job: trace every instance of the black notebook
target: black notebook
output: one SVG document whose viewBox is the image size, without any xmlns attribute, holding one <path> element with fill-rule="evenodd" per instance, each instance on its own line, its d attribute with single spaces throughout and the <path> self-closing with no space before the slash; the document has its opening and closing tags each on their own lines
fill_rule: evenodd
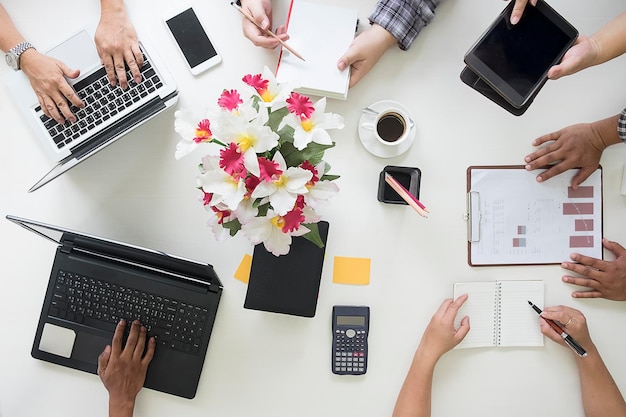
<svg viewBox="0 0 626 417">
<path fill-rule="evenodd" d="M 288 254 L 277 257 L 266 250 L 262 244 L 256 245 L 254 249 L 250 275 L 244 308 L 305 317 L 315 317 L 316 308 L 329 226 L 328 222 L 317 222 L 321 239 L 325 246 L 321 248 L 303 237 L 294 237 Z"/>
</svg>

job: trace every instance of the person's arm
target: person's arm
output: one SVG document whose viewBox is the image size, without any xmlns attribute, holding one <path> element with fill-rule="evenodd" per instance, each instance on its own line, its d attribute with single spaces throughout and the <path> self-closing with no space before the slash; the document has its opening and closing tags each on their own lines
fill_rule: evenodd
<svg viewBox="0 0 626 417">
<path fill-rule="evenodd" d="M 19 61 L 21 70 L 26 74 L 44 113 L 62 125 L 67 120 L 74 122 L 76 118 L 71 111 L 67 101 L 78 107 L 83 107 L 84 105 L 67 82 L 65 77 L 70 78 L 77 78 L 80 70 L 73 70 L 58 60 L 40 53 L 35 48 L 30 48 L 22 53 Z M 6 52 L 25 40 L 13 23 L 5 8 L 0 3 L 0 49 Z"/>
<path fill-rule="evenodd" d="M 156 343 L 154 337 L 149 338 L 146 345 L 146 329 L 136 320 L 131 324 L 131 328 L 125 345 L 122 348 L 122 341 L 126 325 L 125 321 L 121 319 L 116 328 L 111 345 L 107 345 L 98 359 L 98 368 L 97 372 L 103 384 L 109 393 L 109 417 L 132 417 L 134 410 L 135 400 L 144 383 L 148 366 L 153 357 Z"/>
<path fill-rule="evenodd" d="M 136 31 L 127 14 L 123 0 L 101 0 L 101 11 L 100 20 L 95 35 L 95 41 L 98 53 L 106 70 L 108 79 L 112 86 L 116 85 L 118 80 L 121 87 L 126 90 L 128 82 L 126 76 L 126 65 L 128 66 L 136 83 L 141 82 L 140 68 L 143 64 L 143 56 L 139 47 Z"/>
<path fill-rule="evenodd" d="M 602 153 L 608 146 L 622 142 L 619 132 L 619 126 L 620 114 L 605 119 L 590 123 L 572 125 L 560 130 L 540 137 L 534 140 L 532 146 L 538 146 L 552 142 L 525 157 L 525 168 L 529 171 L 553 164 L 550 168 L 537 175 L 537 181 L 545 181 L 567 170 L 574 168 L 580 168 L 577 174 L 572 178 L 571 185 L 575 189 L 598 168 Z"/>
<path fill-rule="evenodd" d="M 355 85 L 372 69 L 387 50 L 396 44 L 403 50 L 408 49 L 421 30 L 434 18 L 434 11 L 441 0 L 379 0 L 369 19 L 371 28 L 358 35 L 341 58 L 337 61 L 337 67 L 341 71 L 351 66 L 350 88 Z"/>
<path fill-rule="evenodd" d="M 566 269 L 582 275 L 581 277 L 566 275 L 561 278 L 564 282 L 589 288 L 588 290 L 582 291 L 576 291 L 572 293 L 572 297 L 577 298 L 604 298 L 619 301 L 626 301 L 626 249 L 616 242 L 603 239 L 603 245 L 615 255 L 616 259 L 613 261 L 607 261 L 582 255 L 577 253 L 572 254 L 571 259 L 575 262 L 565 262 L 560 265 Z"/>
<path fill-rule="evenodd" d="M 551 79 L 555 79 L 578 72 L 588 67 L 601 64 L 623 54 L 626 52 L 626 12 L 624 12 L 617 17 L 609 22 L 591 37 L 579 36 L 576 42 L 567 52 L 564 56 L 560 64 L 553 66 L 549 71 L 547 76 Z"/>
<path fill-rule="evenodd" d="M 626 417 L 626 403 L 610 373 L 606 367 L 596 347 L 590 338 L 585 317 L 580 311 L 564 306 L 546 307 L 540 316 L 567 325 L 563 326 L 568 334 L 578 342 L 587 352 L 587 357 L 576 356 L 576 363 L 578 367 L 584 411 L 586 417 Z M 555 342 L 565 346 L 565 342 L 556 331 L 549 326 L 545 320 L 541 320 L 541 332 Z"/>
<path fill-rule="evenodd" d="M 259 25 L 265 29 L 272 30 L 272 6 L 270 0 L 241 0 L 241 7 L 251 15 Z M 254 45 L 270 49 L 277 47 L 280 43 L 274 38 L 265 34 L 253 23 L 244 17 L 242 17 L 242 29 L 245 37 L 252 41 Z M 286 27 L 282 24 L 273 32 L 283 41 L 287 41 L 289 37 L 286 32 Z"/>
<path fill-rule="evenodd" d="M 468 316 L 463 318 L 458 329 L 454 328 L 454 322 L 460 307 L 468 299 L 467 295 L 463 295 L 454 300 L 446 298 L 432 318 L 423 335 L 420 343 L 415 353 L 412 363 L 397 399 L 393 412 L 393 417 L 429 417 L 431 413 L 431 396 L 433 375 L 436 364 L 443 354 L 447 352 L 463 340 L 470 328 Z"/>
</svg>

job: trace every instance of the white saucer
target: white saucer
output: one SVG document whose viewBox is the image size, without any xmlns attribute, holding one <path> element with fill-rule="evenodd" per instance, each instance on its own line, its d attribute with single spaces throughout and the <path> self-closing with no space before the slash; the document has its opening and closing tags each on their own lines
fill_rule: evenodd
<svg viewBox="0 0 626 417">
<path fill-rule="evenodd" d="M 378 113 L 386 108 L 398 108 L 408 114 L 413 124 L 409 131 L 408 136 L 404 142 L 397 146 L 387 146 L 380 143 L 376 138 L 373 131 L 362 127 L 363 123 L 374 121 L 376 116 L 368 112 L 362 112 L 361 116 L 358 123 L 358 132 L 360 140 L 365 149 L 375 156 L 382 158 L 390 158 L 398 156 L 406 152 L 414 142 L 416 134 L 416 129 L 414 120 L 409 110 L 401 104 L 392 100 L 382 100 L 367 106 Z"/>
</svg>

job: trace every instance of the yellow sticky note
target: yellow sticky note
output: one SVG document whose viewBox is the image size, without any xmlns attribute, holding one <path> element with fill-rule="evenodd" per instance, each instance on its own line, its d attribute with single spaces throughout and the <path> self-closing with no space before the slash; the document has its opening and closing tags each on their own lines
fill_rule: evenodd
<svg viewBox="0 0 626 417">
<path fill-rule="evenodd" d="M 252 256 L 248 254 L 245 254 L 239 266 L 234 274 L 234 278 L 248 284 L 249 280 L 250 273 L 252 260 Z"/>
<path fill-rule="evenodd" d="M 367 258 L 337 257 L 334 258 L 333 283 L 356 285 L 368 285 L 370 281 L 370 269 L 371 259 Z"/>
</svg>

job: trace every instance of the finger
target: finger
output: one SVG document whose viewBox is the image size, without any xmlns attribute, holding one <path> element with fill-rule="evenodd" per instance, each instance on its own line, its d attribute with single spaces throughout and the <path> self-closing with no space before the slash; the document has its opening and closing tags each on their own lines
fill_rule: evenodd
<svg viewBox="0 0 626 417">
<path fill-rule="evenodd" d="M 537 181 L 542 182 L 549 180 L 549 179 L 558 175 L 564 172 L 572 167 L 569 163 L 559 162 L 537 176 Z"/>
<path fill-rule="evenodd" d="M 626 250 L 623 246 L 616 242 L 603 238 L 602 243 L 603 241 L 603 246 L 609 250 L 618 258 L 624 255 L 626 255 Z"/>
<path fill-rule="evenodd" d="M 453 322 L 455 320 L 459 310 L 468 298 L 468 294 L 462 294 L 453 302 L 449 304 L 447 309 L 444 314 L 444 318 L 446 321 Z"/>
<path fill-rule="evenodd" d="M 77 120 L 76 117 L 72 112 L 66 98 L 61 94 L 55 94 L 54 98 L 56 106 L 62 115 L 63 119 L 63 124 L 67 120 L 74 122 Z"/>
<path fill-rule="evenodd" d="M 82 101 L 77 95 L 72 87 L 67 82 L 63 82 L 59 87 L 59 89 L 66 98 L 72 104 L 77 107 L 84 107 L 84 103 Z M 77 78 L 80 74 L 80 70 L 78 69 L 75 70 L 71 69 L 61 62 L 59 62 L 60 67 L 63 73 L 66 78 L 73 79 Z"/>
<path fill-rule="evenodd" d="M 130 70 L 134 80 L 137 84 L 141 82 L 141 78 L 140 67 L 136 59 L 136 55 L 132 49 L 125 52 L 124 57 L 126 64 Z"/>
<path fill-rule="evenodd" d="M 590 288 L 596 290 L 600 290 L 600 283 L 593 279 L 581 277 L 577 277 L 566 275 L 562 277 L 562 281 L 566 283 L 580 286 Z"/>
<path fill-rule="evenodd" d="M 603 298 L 603 294 L 599 291 L 593 290 L 591 291 L 576 291 L 571 294 L 573 298 Z"/>
<path fill-rule="evenodd" d="M 454 301 L 450 298 L 446 298 L 442 303 L 436 312 L 435 311 L 434 317 L 444 317 L 445 313 L 453 302 Z"/>
<path fill-rule="evenodd" d="M 116 356 L 119 355 L 122 349 L 122 342 L 123 336 L 126 326 L 126 321 L 122 319 L 118 323 L 116 327 L 114 335 L 112 341 L 112 354 Z"/>
<path fill-rule="evenodd" d="M 558 307 L 546 308 L 544 309 L 540 316 L 547 319 L 550 319 L 557 322 L 564 326 L 572 317 L 576 315 L 576 310 L 567 307 L 561 306 L 556 306 Z"/>
<path fill-rule="evenodd" d="M 584 167 L 579 169 L 579 170 L 572 179 L 571 182 L 572 188 L 577 189 L 579 185 L 583 182 L 595 171 L 597 167 L 592 168 L 590 167 Z"/>
<path fill-rule="evenodd" d="M 555 331 L 544 319 L 540 317 L 540 329 L 542 333 L 543 334 L 550 339 L 559 344 L 563 344 L 562 337 L 561 339 L 560 334 Z"/>
<path fill-rule="evenodd" d="M 144 351 L 147 334 L 146 328 L 144 326 L 140 326 L 139 331 L 137 342 L 133 353 L 133 357 L 136 358 L 142 358 Z"/>
<path fill-rule="evenodd" d="M 553 132 L 543 135 L 538 138 L 535 139 L 532 143 L 533 146 L 539 146 L 547 142 L 551 141 L 555 141 L 560 137 L 560 133 L 558 130 L 557 132 Z M 541 150 L 537 151 L 538 152 Z"/>
<path fill-rule="evenodd" d="M 147 366 L 151 361 L 154 355 L 156 345 L 156 341 L 154 337 L 150 337 L 148 341 L 148 346 L 145 354 L 141 361 L 143 366 L 147 367 Z"/>
<path fill-rule="evenodd" d="M 116 86 L 117 84 L 117 79 L 115 73 L 115 68 L 112 56 L 108 55 L 103 56 L 101 55 L 100 54 L 102 62 L 106 72 L 107 78 L 108 79 L 111 86 Z"/>
<path fill-rule="evenodd" d="M 609 265 L 609 262 L 596 258 L 591 257 L 577 253 L 573 253 L 570 257 L 578 264 L 571 264 L 573 270 L 591 278 L 597 279 L 598 276 L 601 275 L 598 271 L 606 271 Z"/>
<path fill-rule="evenodd" d="M 510 21 L 512 25 L 513 25 L 517 24 L 521 18 L 525 7 L 527 2 L 527 0 L 515 0 L 515 4 L 512 11 Z"/>
<path fill-rule="evenodd" d="M 124 352 L 128 352 L 131 354 L 134 352 L 138 341 L 140 329 L 140 322 L 137 320 L 133 320 L 130 331 L 124 348 Z"/>
<path fill-rule="evenodd" d="M 111 346 L 107 345 L 103 351 L 99 356 L 98 359 L 98 363 L 97 374 L 101 376 L 105 371 L 109 361 L 111 353 Z"/>
<path fill-rule="evenodd" d="M 126 75 L 126 69 L 123 55 L 113 55 L 113 60 L 116 74 L 117 78 L 122 89 L 126 89 L 128 86 Z"/>
<path fill-rule="evenodd" d="M 470 330 L 470 320 L 468 316 L 466 316 L 462 318 L 462 319 L 458 329 L 456 331 L 455 336 L 455 340 L 459 343 L 464 339 Z"/>
</svg>

